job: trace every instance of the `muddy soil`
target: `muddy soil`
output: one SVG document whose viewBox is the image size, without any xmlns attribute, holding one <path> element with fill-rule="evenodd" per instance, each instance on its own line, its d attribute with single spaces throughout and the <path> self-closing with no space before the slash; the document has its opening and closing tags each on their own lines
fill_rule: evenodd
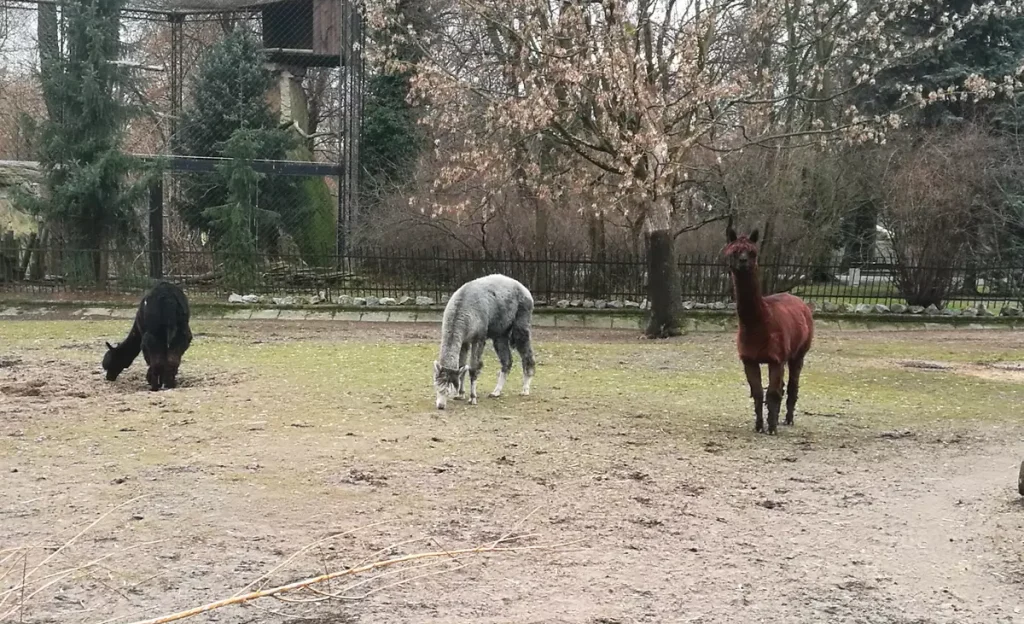
<svg viewBox="0 0 1024 624">
<path fill-rule="evenodd" d="M 393 395 L 397 382 L 385 369 L 354 386 L 299 394 L 274 373 L 232 356 L 240 345 L 306 344 L 311 351 L 409 344 L 408 357 L 422 357 L 437 342 L 433 326 L 202 322 L 195 339 L 213 346 L 186 356 L 179 390 L 153 393 L 144 388 L 144 368 L 136 363 L 114 385 L 102 381 L 95 348 L 106 338 L 88 322 L 70 322 L 66 339 L 21 339 L 0 346 L 0 608 L 15 622 L 131 622 L 230 597 L 318 538 L 351 531 L 308 549 L 272 575 L 270 586 L 389 557 L 490 544 L 507 535 L 526 535 L 508 545 L 548 547 L 474 557 L 441 557 L 387 576 L 335 580 L 315 593 L 297 593 L 196 616 L 190 622 L 312 624 L 355 622 L 455 623 L 816 622 L 911 624 L 1024 622 L 1024 502 L 1014 486 L 1024 452 L 1024 426 L 1014 418 L 877 422 L 857 430 L 815 410 L 815 389 L 806 387 L 796 425 L 771 438 L 754 434 L 746 411 L 731 420 L 708 419 L 699 409 L 665 415 L 658 411 L 671 396 L 615 402 L 596 395 L 555 401 L 540 382 L 531 398 L 518 397 L 515 378 L 502 399 L 482 399 L 478 410 L 459 402 L 442 414 L 430 408 L 429 388 L 413 402 Z M 648 346 L 631 332 L 536 331 L 538 343 L 605 345 L 639 375 L 671 365 L 671 351 L 635 356 Z M 1024 351 L 1020 334 L 980 332 L 920 332 L 915 339 L 972 350 Z M 1017 397 L 1024 381 L 1012 365 L 941 362 L 927 374 L 984 376 L 994 391 Z M 696 349 L 743 377 L 730 352 L 731 335 L 680 337 L 680 348 Z M 849 348 L 889 342 L 887 336 L 848 332 L 820 338 L 833 359 Z M 894 371 L 938 360 L 898 355 L 881 357 Z M 30 577 L 46 579 L 6 595 L 46 557 L 52 557 Z M 729 405 L 748 410 L 740 385 L 730 391 Z M 490 391 L 495 364 L 491 353 L 482 392 Z M 68 545 L 71 539 L 108 511 L 108 515 Z"/>
</svg>

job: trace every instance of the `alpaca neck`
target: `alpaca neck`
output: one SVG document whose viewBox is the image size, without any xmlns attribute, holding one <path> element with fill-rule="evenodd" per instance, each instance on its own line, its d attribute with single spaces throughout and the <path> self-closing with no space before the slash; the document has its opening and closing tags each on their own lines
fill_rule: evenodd
<svg viewBox="0 0 1024 624">
<path fill-rule="evenodd" d="M 454 327 L 453 330 L 445 334 L 443 338 L 440 352 L 439 363 L 442 367 L 450 370 L 454 370 L 458 369 L 462 346 L 464 342 L 464 337 L 460 327 Z"/>
<path fill-rule="evenodd" d="M 764 318 L 764 304 L 757 269 L 752 270 L 739 272 L 733 271 L 734 297 L 736 304 L 738 317 L 742 325 L 760 325 Z"/>
<path fill-rule="evenodd" d="M 143 340 L 143 336 L 136 322 L 127 336 L 115 349 L 118 353 L 130 354 L 134 357 L 140 350 Z"/>
</svg>

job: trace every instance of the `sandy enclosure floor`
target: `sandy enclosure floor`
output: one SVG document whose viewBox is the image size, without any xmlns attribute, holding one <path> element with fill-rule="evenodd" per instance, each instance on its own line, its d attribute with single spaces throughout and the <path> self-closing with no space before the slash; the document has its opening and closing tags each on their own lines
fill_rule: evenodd
<svg viewBox="0 0 1024 624">
<path fill-rule="evenodd" d="M 439 329 L 432 325 L 195 321 L 195 346 L 185 355 L 179 390 L 151 393 L 145 388 L 142 358 L 115 383 L 105 383 L 98 367 L 104 340 L 121 340 L 128 325 L 111 321 L 9 321 L 0 325 L 0 609 L 13 622 L 131 622 L 230 597 L 318 538 L 350 531 L 304 551 L 272 575 L 269 586 L 402 554 L 479 546 L 511 533 L 527 534 L 514 544 L 555 548 L 416 562 L 382 577 L 358 576 L 305 592 L 212 612 L 185 621 L 231 623 L 455 622 L 550 623 L 716 622 L 983 623 L 1024 622 L 1024 500 L 1016 492 L 1017 470 L 1024 456 L 1024 334 L 1006 331 L 822 333 L 808 360 L 796 422 L 772 438 L 754 433 L 752 409 L 730 334 L 693 335 L 660 342 L 639 341 L 634 332 L 535 331 L 538 371 L 531 397 L 520 397 L 517 367 L 502 398 L 488 399 L 498 367 L 493 351 L 486 352 L 479 407 L 456 402 L 445 412 L 435 411 L 429 382 Z"/>
</svg>

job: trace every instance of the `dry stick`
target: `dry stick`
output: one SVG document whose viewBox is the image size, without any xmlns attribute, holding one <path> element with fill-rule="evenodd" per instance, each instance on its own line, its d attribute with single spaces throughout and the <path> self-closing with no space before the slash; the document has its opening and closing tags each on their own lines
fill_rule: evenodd
<svg viewBox="0 0 1024 624">
<path fill-rule="evenodd" d="M 507 532 L 497 540 L 492 543 L 492 547 L 498 546 L 501 543 L 506 541 L 531 517 L 542 508 L 538 506 L 521 519 Z M 528 536 L 521 536 L 517 539 L 521 539 Z"/>
<path fill-rule="evenodd" d="M 27 576 L 30 577 L 40 568 L 90 530 L 115 511 L 125 506 L 149 496 L 149 494 L 144 494 L 124 502 L 112 508 L 103 514 L 79 533 L 67 541 L 32 569 Z"/>
<path fill-rule="evenodd" d="M 426 541 L 431 538 L 425 537 L 413 538 L 392 544 L 391 544 L 368 555 L 358 562 L 353 566 L 348 566 L 348 570 L 358 568 L 364 565 L 368 562 L 376 559 L 382 556 L 389 551 L 417 542 Z M 259 589 L 263 589 L 269 582 L 269 575 L 282 567 L 287 561 L 276 567 L 269 573 L 260 578 L 266 578 Z M 235 594 L 235 596 L 240 595 L 241 591 Z"/>
<path fill-rule="evenodd" d="M 274 596 L 275 599 L 292 604 L 315 603 L 326 601 L 332 599 L 350 599 L 345 594 L 353 589 L 388 576 L 392 576 L 406 572 L 437 566 L 449 563 L 445 560 L 436 560 L 430 562 L 396 569 L 381 573 L 360 581 L 347 584 L 336 592 L 319 590 L 311 586 L 304 589 L 317 595 L 315 597 L 301 599 L 286 598 L 282 596 Z"/>
<path fill-rule="evenodd" d="M 14 552 L 11 556 L 17 555 L 12 563 L 10 568 L 8 568 L 6 572 L 0 574 L 0 581 L 2 581 L 9 575 L 17 569 L 18 565 L 20 559 L 25 558 L 27 559 L 29 553 L 29 549 L 27 547 L 24 551 L 19 554 Z M 4 559 L 4 562 L 0 562 L 1 563 L 5 563 L 9 557 Z"/>
<path fill-rule="evenodd" d="M 421 537 L 417 538 L 412 538 L 395 543 L 371 553 L 355 564 L 352 568 L 358 568 L 368 563 L 368 562 L 377 560 L 388 552 L 416 542 L 427 541 L 429 537 Z"/>
<path fill-rule="evenodd" d="M 294 553 L 284 561 L 279 564 L 272 569 L 240 589 L 233 597 L 239 596 L 246 590 L 266 579 L 266 580 L 277 571 L 292 561 L 299 555 L 313 547 L 322 543 L 339 537 L 343 537 L 364 529 L 375 527 L 386 523 L 386 521 L 381 521 L 346 531 L 332 534 L 308 544 Z"/>
<path fill-rule="evenodd" d="M 19 605 L 1 616 L 0 620 L 4 619 L 20 609 L 23 617 L 23 609 L 26 601 L 65 576 L 63 575 L 51 582 L 46 584 L 26 597 L 25 592 L 29 583 L 28 579 L 43 566 L 112 513 L 121 508 L 148 496 L 147 493 L 124 502 L 107 511 L 81 531 L 62 545 L 29 571 L 27 570 L 28 558 L 28 550 L 23 561 L 23 574 L 20 588 L 16 587 L 13 591 L 21 590 L 21 599 Z M 6 603 L 11 594 L 8 591 L 0 602 L 0 607 Z M 81 567 L 67 571 L 70 574 Z"/>
<path fill-rule="evenodd" d="M 19 606 L 20 612 L 20 616 L 19 618 L 22 622 L 24 619 L 25 589 L 26 580 L 27 578 L 26 574 L 28 561 L 27 555 L 23 561 L 23 571 L 22 582 L 21 601 Z M 7 619 L 5 615 L 3 619 Z"/>
<path fill-rule="evenodd" d="M 71 575 L 73 571 L 68 570 L 37 589 L 27 596 L 25 596 L 26 585 L 21 587 L 22 592 L 20 601 L 6 612 L 0 615 L 0 623 L 12 615 L 20 611 L 24 614 L 23 610 L 26 602 L 45 589 Z"/>
<path fill-rule="evenodd" d="M 30 552 L 41 546 L 47 539 L 47 537 L 41 537 L 40 539 L 26 546 L 16 547 L 10 550 L 17 552 L 18 550 L 22 551 L 21 555 L 17 557 L 11 568 L 7 570 L 8 571 L 0 575 L 0 582 L 12 572 L 16 571 L 18 564 L 17 559 L 21 557 L 27 558 L 29 556 Z"/>
<path fill-rule="evenodd" d="M 160 539 L 128 546 L 118 552 L 110 553 L 99 557 L 79 566 L 60 571 L 41 577 L 29 582 L 29 584 L 43 582 L 59 575 L 62 575 L 67 572 L 75 572 L 93 567 L 105 560 L 118 555 L 123 554 L 138 548 L 168 541 L 167 539 Z M 0 593 L 0 606 L 1 608 L 9 595 L 21 589 L 21 584 L 8 589 Z"/>
<path fill-rule="evenodd" d="M 363 600 L 374 594 L 385 589 L 392 588 L 417 579 L 437 575 L 448 572 L 453 572 L 468 567 L 470 563 L 458 563 L 460 564 L 452 568 L 430 572 L 426 572 L 412 577 L 393 582 L 365 592 L 356 596 L 337 596 L 342 599 L 356 601 Z M 353 583 L 348 586 L 346 591 L 348 591 L 365 583 Z M 381 574 L 368 579 L 368 581 L 376 580 L 381 578 L 385 575 Z M 312 591 L 318 591 L 312 588 L 308 588 Z"/>
<path fill-rule="evenodd" d="M 306 579 L 280 586 L 218 601 L 177 613 L 152 619 L 138 621 L 131 624 L 166 624 L 224 607 L 303 588 L 335 578 L 353 575 L 376 569 L 417 560 L 455 555 L 474 555 L 498 552 L 516 552 L 526 550 L 552 549 L 558 546 L 530 546 L 514 548 L 480 546 L 475 548 L 414 554 L 372 563 L 359 567 Z"/>
<path fill-rule="evenodd" d="M 439 575 L 443 573 L 449 573 L 468 567 L 468 563 L 458 565 L 452 568 L 430 572 L 426 572 L 409 578 L 400 580 L 368 591 L 363 594 L 356 596 L 348 597 L 347 600 L 364 600 L 377 593 L 389 589 L 420 579 Z"/>
</svg>

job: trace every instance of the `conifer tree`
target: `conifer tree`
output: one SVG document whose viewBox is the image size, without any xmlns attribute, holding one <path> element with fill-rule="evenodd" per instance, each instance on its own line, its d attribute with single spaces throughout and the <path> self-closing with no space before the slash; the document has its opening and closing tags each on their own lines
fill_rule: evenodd
<svg viewBox="0 0 1024 624">
<path fill-rule="evenodd" d="M 139 162 L 120 151 L 127 122 L 139 112 L 138 107 L 128 104 L 126 94 L 134 91 L 131 77 L 123 66 L 116 63 L 121 53 L 119 29 L 124 0 L 72 0 L 63 5 L 64 49 L 42 63 L 41 81 L 50 116 L 41 126 L 39 156 L 45 175 L 48 199 L 31 201 L 29 206 L 55 226 L 63 235 L 68 248 L 64 268 L 70 281 L 100 282 L 106 277 L 106 254 L 109 249 L 140 241 L 141 233 L 135 207 L 143 196 L 145 179 L 128 182 L 127 175 L 139 167 Z"/>
</svg>

